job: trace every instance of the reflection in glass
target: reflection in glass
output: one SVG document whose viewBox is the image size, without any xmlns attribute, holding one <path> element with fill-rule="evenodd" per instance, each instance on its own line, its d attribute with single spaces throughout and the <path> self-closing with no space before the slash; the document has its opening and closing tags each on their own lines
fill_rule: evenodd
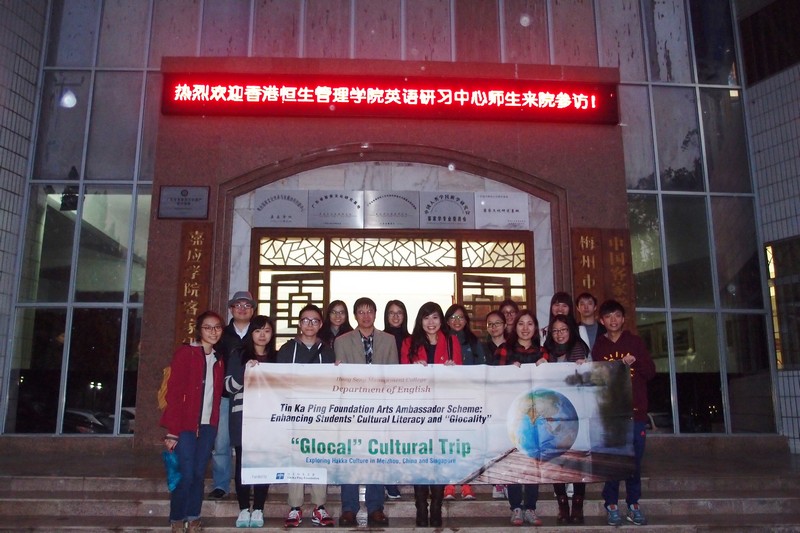
<svg viewBox="0 0 800 533">
<path fill-rule="evenodd" d="M 160 115 L 161 95 L 161 73 L 147 73 L 145 104 L 143 116 L 142 137 L 138 177 L 139 181 L 152 181 L 154 177 L 155 153 L 157 128 Z"/>
<path fill-rule="evenodd" d="M 725 328 L 728 390 L 730 401 L 732 432 L 774 433 L 776 431 L 768 350 L 766 344 L 765 316 L 761 315 L 727 314 L 723 316 Z"/>
<path fill-rule="evenodd" d="M 60 180 L 77 179 L 81 167 L 90 80 L 89 72 L 74 71 L 70 72 L 56 72 L 45 73 L 35 161 L 33 179 Z"/>
<path fill-rule="evenodd" d="M 149 228 L 152 190 L 152 186 L 139 186 L 138 191 L 136 209 L 135 230 L 133 248 L 133 256 L 131 260 L 130 287 L 129 300 L 132 302 L 143 302 L 144 296 L 147 250 L 147 244 L 149 233 Z"/>
<path fill-rule="evenodd" d="M 118 366 L 120 346 L 121 309 L 74 309 L 70 348 L 63 433 L 112 433 L 117 391 Z"/>
<path fill-rule="evenodd" d="M 120 72 L 98 72 L 96 76 L 86 163 L 86 178 L 102 180 L 129 180 L 133 179 L 139 121 L 139 108 L 141 97 L 142 75 L 138 73 Z"/>
<path fill-rule="evenodd" d="M 123 377 L 120 430 L 120 434 L 134 433 L 135 427 L 135 412 L 138 372 L 140 356 L 140 343 L 142 324 L 141 309 L 131 309 L 128 315 L 127 338 L 125 350 L 124 372 Z"/>
<path fill-rule="evenodd" d="M 666 347 L 666 319 L 664 313 L 636 313 L 636 320 L 637 333 L 642 339 L 650 352 L 656 367 L 656 376 L 648 384 L 648 416 L 650 420 L 649 433 L 674 433 L 671 399 L 669 357 Z"/>
<path fill-rule="evenodd" d="M 691 82 L 691 61 L 689 53 L 687 23 L 684 8 L 684 0 L 643 0 L 642 6 L 646 41 L 648 45 L 648 58 L 650 70 L 651 81 L 687 83 Z"/>
<path fill-rule="evenodd" d="M 697 115 L 695 92 L 691 88 L 653 87 L 653 102 L 656 125 L 656 134 L 659 163 L 659 173 L 662 190 L 703 191 L 704 187 L 701 160 L 700 133 Z"/>
<path fill-rule="evenodd" d="M 647 89 L 641 86 L 619 86 L 619 96 L 621 120 L 625 159 L 627 189 L 652 190 L 656 188 L 655 177 L 655 158 L 654 158 L 650 108 Z"/>
<path fill-rule="evenodd" d="M 146 47 L 145 43 L 149 33 L 147 29 L 150 3 L 122 1 L 112 2 L 106 1 L 103 8 L 97 66 L 104 67 L 143 67 Z"/>
<path fill-rule="evenodd" d="M 761 277 L 758 256 L 758 249 L 755 218 L 752 198 L 740 197 L 711 197 L 711 206 L 716 248 L 717 271 L 721 306 L 729 308 L 763 308 Z"/>
<path fill-rule="evenodd" d="M 676 370 L 676 380 L 681 433 L 716 433 L 725 431 L 721 386 L 716 322 L 714 314 L 674 314 L 672 321 L 672 340 Z"/>
<path fill-rule="evenodd" d="M 662 265 L 658 209 L 656 196 L 650 195 L 632 195 L 628 199 L 628 216 L 631 239 L 631 246 L 636 302 L 637 307 L 664 307 Z"/>
<path fill-rule="evenodd" d="M 108 187 L 101 189 L 90 187 L 85 192 L 81 224 L 75 295 L 76 301 L 119 302 L 123 301 L 127 255 L 129 250 L 131 205 L 132 200 L 130 187 Z"/>
<path fill-rule="evenodd" d="M 735 60 L 735 46 L 729 0 L 691 0 L 690 5 L 697 73 L 699 83 L 728 85 L 738 85 L 737 70 Z"/>
<path fill-rule="evenodd" d="M 21 269 L 19 300 L 23 302 L 67 302 L 75 227 L 75 220 L 78 201 L 78 186 L 58 184 L 40 184 L 31 187 L 25 240 L 24 263 Z"/>
<path fill-rule="evenodd" d="M 66 309 L 23 309 L 17 314 L 15 340 L 15 350 L 9 385 L 8 407 L 5 430 L 9 433 L 54 433 L 56 429 L 60 380 L 64 350 L 66 313 Z"/>
<path fill-rule="evenodd" d="M 665 235 L 671 304 L 675 307 L 705 307 L 710 308 L 714 306 L 712 285 L 709 242 L 705 200 L 700 197 L 676 196 L 664 196 L 663 201 Z"/>
<path fill-rule="evenodd" d="M 48 48 L 46 65 L 51 66 L 74 67 L 84 67 L 93 65 L 95 49 L 96 27 L 101 4 L 101 0 L 55 0 L 51 11 L 49 43 Z"/>
<path fill-rule="evenodd" d="M 742 103 L 738 91 L 715 89 L 701 89 L 701 109 L 703 121 L 704 138 L 709 178 L 709 186 L 712 191 L 751 193 L 751 186 L 745 141 L 746 137 L 744 127 Z"/>
<path fill-rule="evenodd" d="M 644 60 L 645 56 L 641 31 L 641 17 L 638 2 L 632 2 L 625 0 L 608 0 L 596 3 L 600 35 L 614 37 L 599 39 L 600 43 L 599 57 L 601 67 L 619 67 L 621 81 L 647 81 Z"/>
<path fill-rule="evenodd" d="M 767 248 L 770 294 L 771 300 L 770 304 L 773 315 L 773 320 L 777 365 L 778 370 L 800 370 L 800 318 L 797 311 L 800 307 L 800 236 L 770 244 Z"/>
</svg>

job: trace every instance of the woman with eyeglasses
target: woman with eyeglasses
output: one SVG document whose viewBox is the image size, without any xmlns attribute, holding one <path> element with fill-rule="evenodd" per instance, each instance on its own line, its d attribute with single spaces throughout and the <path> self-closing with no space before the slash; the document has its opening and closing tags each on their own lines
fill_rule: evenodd
<svg viewBox="0 0 800 533">
<path fill-rule="evenodd" d="M 334 300 L 328 305 L 320 331 L 319 336 L 326 345 L 332 348 L 336 339 L 343 334 L 354 330 L 349 321 L 349 315 L 347 305 L 341 300 Z"/>
<path fill-rule="evenodd" d="M 426 302 L 419 309 L 411 336 L 404 341 L 401 350 L 401 364 L 420 364 L 426 366 L 430 364 L 462 365 L 462 357 L 460 345 L 457 340 L 451 335 L 440 306 L 433 302 Z M 444 485 L 414 485 L 417 527 L 442 527 L 442 507 L 444 495 Z M 428 511 L 428 500 L 430 496 L 430 515 Z"/>
<path fill-rule="evenodd" d="M 499 311 L 504 318 L 505 330 L 505 335 L 507 336 L 513 332 L 516 318 L 519 312 L 519 305 L 513 299 L 507 299 L 502 301 L 499 307 Z"/>
<path fill-rule="evenodd" d="M 269 484 L 244 485 L 241 481 L 242 460 L 242 435 L 245 368 L 254 366 L 260 363 L 273 363 L 276 357 L 274 327 L 272 320 L 268 316 L 259 315 L 252 318 L 242 345 L 234 349 L 229 358 L 225 380 L 225 388 L 232 398 L 229 424 L 231 444 L 236 451 L 235 476 L 235 486 L 240 512 L 235 524 L 236 528 L 264 527 L 264 506 L 269 490 Z M 251 486 L 253 495 L 252 512 L 250 506 Z"/>
<path fill-rule="evenodd" d="M 298 318 L 298 335 L 284 344 L 277 353 L 276 363 L 302 363 L 331 364 L 335 363 L 335 354 L 333 348 L 323 342 L 318 335 L 323 323 L 322 312 L 316 305 L 309 304 L 301 309 Z M 327 496 L 327 485 L 319 484 L 309 484 L 309 490 L 314 508 L 311 515 L 311 522 L 316 525 L 326 527 L 333 527 L 335 522 L 325 508 Z M 285 519 L 285 527 L 299 527 L 302 521 L 302 507 L 304 500 L 304 484 L 290 483 L 288 487 L 288 502 L 290 509 Z"/>
<path fill-rule="evenodd" d="M 200 531 L 205 472 L 210 459 L 220 416 L 220 406 L 223 389 L 224 367 L 222 360 L 215 351 L 214 346 L 220 339 L 223 329 L 223 319 L 214 311 L 206 311 L 198 316 L 195 323 L 194 342 L 180 346 L 175 352 L 171 361 L 166 396 L 167 405 L 159 423 L 168 430 L 164 440 L 167 451 L 177 454 L 181 479 L 170 495 L 170 518 L 172 532 L 183 532 L 185 527 L 192 531 Z"/>
<path fill-rule="evenodd" d="M 399 363 L 399 356 L 403 341 L 411 335 L 408 331 L 408 317 L 405 304 L 399 300 L 391 300 L 387 302 L 384 311 L 384 332 L 391 334 L 395 338 Z M 387 497 L 391 500 L 396 500 L 402 497 L 401 493 L 397 485 L 386 485 L 385 488 Z"/>
<path fill-rule="evenodd" d="M 549 356 L 548 362 L 573 362 L 579 364 L 591 360 L 591 353 L 588 347 L 579 335 L 578 325 L 572 315 L 556 314 L 552 319 L 548 328 L 549 335 L 544 344 Z M 553 485 L 558 504 L 558 512 L 557 523 L 562 524 L 584 524 L 583 506 L 585 495 L 585 483 L 573 483 L 572 507 L 571 512 L 565 483 L 558 483 Z"/>
<path fill-rule="evenodd" d="M 484 345 L 484 352 L 486 355 L 486 362 L 490 365 L 498 365 L 498 360 L 496 356 L 497 351 L 504 343 L 506 338 L 505 331 L 505 321 L 501 312 L 498 310 L 489 312 L 486 318 L 487 330 L 487 336 Z"/>
</svg>

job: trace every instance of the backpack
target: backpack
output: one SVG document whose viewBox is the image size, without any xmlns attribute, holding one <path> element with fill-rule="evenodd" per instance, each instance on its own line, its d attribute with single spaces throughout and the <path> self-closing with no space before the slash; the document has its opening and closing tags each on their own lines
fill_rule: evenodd
<svg viewBox="0 0 800 533">
<path fill-rule="evenodd" d="M 171 366 L 166 366 L 162 371 L 162 381 L 160 386 L 157 392 L 157 399 L 158 407 L 161 411 L 165 410 L 167 406 L 167 402 L 166 398 L 168 386 L 168 382 L 171 375 Z"/>
</svg>

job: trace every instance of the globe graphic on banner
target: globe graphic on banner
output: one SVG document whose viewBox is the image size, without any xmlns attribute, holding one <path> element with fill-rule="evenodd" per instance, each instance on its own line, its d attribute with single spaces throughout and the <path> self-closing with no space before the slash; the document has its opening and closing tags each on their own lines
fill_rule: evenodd
<svg viewBox="0 0 800 533">
<path fill-rule="evenodd" d="M 558 456 L 570 449 L 576 440 L 579 426 L 577 411 L 568 398 L 559 392 L 547 389 L 536 389 L 518 397 L 510 406 L 508 419 L 508 429 L 511 440 L 518 449 L 530 457 L 542 460 L 548 460 Z"/>
</svg>

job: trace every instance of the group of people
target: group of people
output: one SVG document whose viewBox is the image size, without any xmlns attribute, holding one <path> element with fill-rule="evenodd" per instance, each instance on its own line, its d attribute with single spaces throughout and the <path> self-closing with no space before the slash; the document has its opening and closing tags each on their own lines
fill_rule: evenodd
<svg viewBox="0 0 800 533">
<path fill-rule="evenodd" d="M 275 326 L 269 317 L 255 314 L 256 303 L 248 291 L 240 291 L 228 302 L 232 318 L 227 326 L 219 315 L 209 310 L 196 318 L 195 342 L 179 347 L 173 357 L 162 424 L 166 428 L 165 447 L 178 455 L 182 480 L 171 494 L 170 513 L 172 531 L 199 532 L 205 470 L 213 449 L 214 487 L 208 497 L 218 499 L 227 496 L 231 475 L 231 448 L 235 449 L 234 483 L 240 511 L 235 527 L 261 527 L 264 523 L 264 506 L 270 485 L 246 485 L 241 483 L 242 417 L 245 368 L 261 363 L 511 365 L 620 360 L 630 367 L 633 394 L 634 444 L 636 470 L 626 481 L 627 513 L 623 519 L 618 506 L 619 481 L 607 481 L 602 492 L 609 525 L 620 525 L 625 519 L 640 526 L 647 523 L 638 503 L 641 495 L 640 467 L 644 450 L 647 415 L 647 381 L 655 375 L 655 367 L 643 340 L 624 329 L 625 309 L 618 301 L 608 300 L 597 309 L 597 299 L 587 292 L 576 298 L 577 320 L 570 295 L 561 291 L 552 297 L 548 327 L 540 329 L 535 313 L 508 299 L 486 316 L 486 339 L 483 343 L 472 330 L 466 307 L 453 303 L 445 313 L 435 301 L 421 305 L 410 333 L 407 307 L 400 300 L 389 300 L 384 309 L 384 331 L 375 328 L 376 303 L 362 296 L 352 306 L 356 327 L 351 325 L 346 304 L 340 300 L 331 301 L 325 312 L 311 303 L 302 308 L 297 318 L 297 335 L 276 351 Z M 442 500 L 456 498 L 455 485 L 414 485 L 417 527 L 442 527 Z M 539 487 L 535 484 L 494 487 L 511 504 L 511 525 L 542 525 L 536 511 Z M 390 523 L 384 511 L 384 496 L 394 499 L 401 497 L 398 487 L 367 483 L 365 493 L 368 526 L 383 527 Z M 583 523 L 584 483 L 575 483 L 571 503 L 565 484 L 553 484 L 558 504 L 558 523 Z M 341 485 L 340 527 L 356 527 L 359 508 L 359 485 Z M 335 525 L 326 508 L 327 486 L 310 484 L 311 523 L 327 528 Z M 288 488 L 289 510 L 284 523 L 286 527 L 297 527 L 303 522 L 304 485 L 291 483 Z M 468 484 L 458 490 L 465 501 L 476 498 Z"/>
</svg>

